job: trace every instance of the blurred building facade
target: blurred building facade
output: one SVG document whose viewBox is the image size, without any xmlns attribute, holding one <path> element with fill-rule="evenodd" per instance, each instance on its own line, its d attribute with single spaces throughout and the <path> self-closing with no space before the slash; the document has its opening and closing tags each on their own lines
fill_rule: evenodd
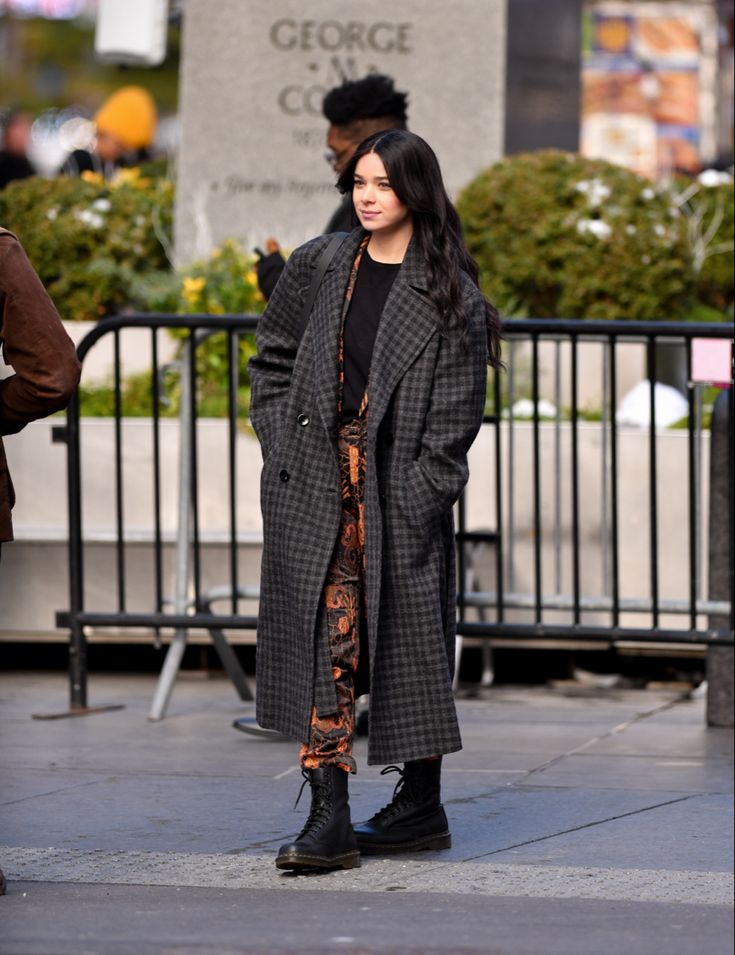
<svg viewBox="0 0 735 955">
<path fill-rule="evenodd" d="M 733 5 L 719 0 L 586 0 L 582 26 L 582 73 L 581 150 L 585 155 L 610 159 L 652 178 L 677 172 L 695 174 L 708 165 L 729 166 L 733 160 Z"/>
<path fill-rule="evenodd" d="M 694 174 L 706 166 L 728 167 L 733 158 L 733 0 L 507 0 L 508 39 L 505 151 L 511 153 L 545 147 L 556 147 L 611 159 L 653 178 L 678 170 Z M 0 109 L 21 105 L 38 114 L 48 109 L 72 112 L 45 117 L 36 132 L 47 139 L 71 117 L 89 117 L 117 84 L 134 82 L 149 89 L 164 115 L 174 116 L 178 95 L 179 19 L 186 14 L 187 0 L 169 0 L 170 27 L 166 64 L 157 70 L 133 69 L 121 74 L 119 66 L 99 64 L 94 57 L 94 24 L 101 0 L 0 0 Z M 242 0 L 243 17 L 248 17 L 249 0 Z M 212 16 L 217 15 L 218 0 L 211 0 Z"/>
</svg>

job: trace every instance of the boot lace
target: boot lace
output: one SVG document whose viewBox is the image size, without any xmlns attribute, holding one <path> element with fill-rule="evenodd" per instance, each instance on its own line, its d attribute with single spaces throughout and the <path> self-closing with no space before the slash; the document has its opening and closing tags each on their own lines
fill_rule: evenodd
<svg viewBox="0 0 735 955">
<path fill-rule="evenodd" d="M 408 780 L 404 769 L 396 765 L 390 765 L 381 770 L 381 776 L 395 772 L 399 774 L 399 778 L 395 786 L 392 797 L 391 802 L 378 811 L 373 817 L 374 820 L 386 821 L 402 812 L 411 802 L 413 798 Z"/>
<path fill-rule="evenodd" d="M 331 809 L 330 788 L 328 784 L 313 781 L 308 770 L 302 769 L 303 781 L 294 805 L 294 811 L 297 807 L 307 783 L 311 783 L 312 793 L 312 800 L 309 814 L 302 830 L 298 838 L 304 837 L 307 833 L 319 831 L 329 820 L 331 816 Z"/>
</svg>

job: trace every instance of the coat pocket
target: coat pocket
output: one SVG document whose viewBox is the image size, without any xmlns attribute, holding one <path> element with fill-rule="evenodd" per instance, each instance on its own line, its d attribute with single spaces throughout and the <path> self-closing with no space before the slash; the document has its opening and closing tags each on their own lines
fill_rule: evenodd
<svg viewBox="0 0 735 955">
<path fill-rule="evenodd" d="M 427 478 L 418 461 L 414 460 L 398 470 L 395 481 L 394 497 L 403 513 L 412 523 L 416 523 L 423 529 L 434 528 L 439 522 L 446 508 L 436 491 Z"/>
</svg>

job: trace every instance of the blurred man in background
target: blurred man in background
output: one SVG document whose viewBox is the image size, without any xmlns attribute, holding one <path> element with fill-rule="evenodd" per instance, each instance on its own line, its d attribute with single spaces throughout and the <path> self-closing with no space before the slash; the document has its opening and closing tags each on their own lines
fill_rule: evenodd
<svg viewBox="0 0 735 955">
<path fill-rule="evenodd" d="M 36 170 L 28 158 L 27 153 L 31 136 L 32 120 L 29 114 L 18 108 L 12 108 L 7 113 L 2 121 L 2 129 L 0 155 L 0 190 L 4 188 L 9 182 L 30 177 L 36 175 Z"/>
<path fill-rule="evenodd" d="M 152 97 L 143 87 L 127 86 L 118 90 L 107 99 L 95 116 L 96 139 L 92 151 L 77 149 L 69 155 L 60 169 L 61 174 L 79 176 L 85 172 L 95 172 L 107 179 L 112 178 L 118 169 L 137 165 L 150 158 L 149 150 L 153 143 L 157 121 L 156 107 Z"/>
<path fill-rule="evenodd" d="M 394 90 L 394 80 L 386 75 L 372 74 L 358 81 L 347 81 L 328 92 L 323 101 L 323 113 L 329 124 L 326 140 L 328 151 L 325 157 L 338 177 L 362 141 L 374 133 L 391 128 L 406 129 L 408 94 Z M 257 264 L 258 281 L 261 293 L 268 300 L 285 265 L 278 242 L 271 238 L 266 242 L 266 251 Z M 358 225 L 350 196 L 346 195 L 324 229 L 325 234 L 350 231 Z"/>
</svg>

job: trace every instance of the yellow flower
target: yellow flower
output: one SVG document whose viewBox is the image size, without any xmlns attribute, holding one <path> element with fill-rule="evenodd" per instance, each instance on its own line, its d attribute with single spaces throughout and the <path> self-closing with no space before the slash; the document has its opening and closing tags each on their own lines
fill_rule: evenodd
<svg viewBox="0 0 735 955">
<path fill-rule="evenodd" d="M 189 307 L 195 306 L 198 302 L 201 293 L 206 283 L 205 277 L 192 277 L 188 276 L 183 279 L 182 288 L 182 296 Z"/>
<path fill-rule="evenodd" d="M 92 171 L 87 170 L 82 172 L 80 178 L 85 182 L 92 184 L 102 184 L 104 181 L 103 177 L 100 173 Z"/>
<path fill-rule="evenodd" d="M 220 315 L 224 314 L 224 308 L 220 302 L 211 303 L 208 310 L 210 314 L 216 315 Z"/>
<path fill-rule="evenodd" d="M 136 184 L 140 178 L 140 171 L 136 166 L 131 168 L 122 168 L 118 170 L 115 176 L 115 180 L 117 184 Z"/>
<path fill-rule="evenodd" d="M 257 276 L 254 270 L 252 269 L 244 274 L 244 280 L 246 284 L 252 287 L 257 287 Z"/>
<path fill-rule="evenodd" d="M 152 180 L 147 177 L 142 177 L 138 167 L 131 167 L 129 168 L 122 168 L 117 170 L 110 184 L 113 189 L 126 185 L 139 189 L 144 189 L 152 184 Z"/>
<path fill-rule="evenodd" d="M 188 296 L 193 295 L 195 296 L 199 294 L 206 284 L 206 279 L 203 277 L 194 277 L 188 276 L 183 279 L 183 294 Z"/>
</svg>

